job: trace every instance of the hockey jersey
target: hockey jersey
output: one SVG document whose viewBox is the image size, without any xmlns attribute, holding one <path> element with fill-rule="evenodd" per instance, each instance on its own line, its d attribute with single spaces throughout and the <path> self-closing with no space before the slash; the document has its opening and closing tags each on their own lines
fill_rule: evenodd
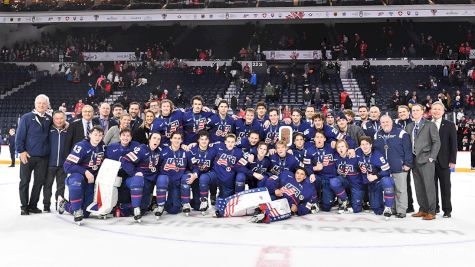
<svg viewBox="0 0 475 267">
<path fill-rule="evenodd" d="M 141 144 L 140 146 L 134 148 L 134 150 L 130 152 L 121 158 L 122 169 L 130 176 L 134 176 L 138 172 L 143 173 L 144 177 L 154 182 L 156 177 L 155 177 L 158 172 L 159 165 L 160 161 L 160 155 L 162 149 L 158 148 L 152 151 L 149 146 L 145 144 Z"/>
<path fill-rule="evenodd" d="M 268 127 L 261 130 L 261 140 L 264 140 L 265 143 L 269 145 L 269 149 L 271 149 L 275 148 L 275 144 L 278 142 L 279 138 L 279 130 L 282 126 L 286 125 L 280 122 L 276 125 L 274 125 L 270 124 Z"/>
<path fill-rule="evenodd" d="M 64 171 L 69 174 L 74 173 L 79 173 L 85 175 L 86 171 L 91 172 L 95 177 L 104 159 L 105 144 L 101 141 L 98 145 L 94 147 L 88 140 L 84 140 L 75 144 L 75 145 L 66 159 L 64 166 Z"/>
<path fill-rule="evenodd" d="M 334 156 L 335 152 L 333 148 L 332 148 L 330 144 L 326 144 L 321 148 L 319 148 L 315 147 L 315 152 L 312 158 L 312 165 L 314 166 L 319 162 L 323 164 L 323 169 L 317 172 L 318 175 L 321 175 L 327 178 L 335 177 L 337 173 L 336 170 L 335 158 Z"/>
<path fill-rule="evenodd" d="M 160 170 L 159 175 L 166 175 L 171 178 L 180 179 L 183 174 L 188 170 L 192 170 L 192 158 L 190 153 L 180 148 L 176 151 L 172 150 L 171 146 L 163 148 L 163 149 L 160 155 L 161 161 Z"/>
<path fill-rule="evenodd" d="M 199 148 L 199 146 L 194 146 L 190 151 L 192 163 L 193 165 L 192 171 L 193 173 L 197 173 L 199 175 L 208 172 L 212 169 L 214 160 L 216 156 L 216 150 L 214 146 L 210 146 L 204 151 Z"/>
<path fill-rule="evenodd" d="M 239 140 L 245 137 L 248 137 L 250 132 L 253 131 L 258 131 L 261 129 L 260 125 L 258 121 L 254 119 L 252 123 L 251 124 L 247 124 L 245 120 L 246 119 L 237 119 L 239 120 L 235 121 L 235 133 L 236 135 L 238 140 Z"/>
<path fill-rule="evenodd" d="M 379 151 L 375 150 L 370 154 L 366 155 L 361 151 L 363 150 L 358 150 L 357 155 L 359 168 L 361 172 L 363 183 L 368 184 L 370 182 L 367 177 L 368 174 L 373 174 L 378 176 L 377 180 L 373 181 L 373 183 L 376 182 L 383 177 L 387 177 L 390 176 L 390 167 L 384 157 Z"/>
<path fill-rule="evenodd" d="M 198 137 L 197 135 L 198 131 L 206 129 L 209 118 L 214 114 L 210 112 L 206 112 L 202 111 L 198 113 L 194 113 L 190 108 L 188 111 L 184 113 L 183 118 L 184 140 L 184 144 L 189 145 L 187 144 L 196 143 Z"/>
<path fill-rule="evenodd" d="M 219 116 L 221 115 L 217 114 L 213 114 L 210 118 L 208 122 L 208 126 L 210 129 L 210 138 L 212 143 L 220 142 L 224 142 L 227 135 L 234 132 L 235 125 L 235 121 L 231 116 L 227 115 L 226 115 L 224 119 Z"/>
<path fill-rule="evenodd" d="M 359 160 L 357 157 L 351 158 L 350 159 L 347 155 L 346 157 L 342 157 L 337 153 L 335 153 L 335 162 L 337 171 L 337 175 L 354 179 L 355 178 L 361 178 L 360 175 L 359 164 Z"/>
<path fill-rule="evenodd" d="M 172 133 L 177 131 L 183 133 L 183 112 L 177 109 L 173 111 L 169 116 L 161 116 L 157 118 L 153 121 L 151 129 L 151 133 L 161 133 L 161 141 L 160 143 L 161 147 L 170 145 L 170 138 Z"/>
<path fill-rule="evenodd" d="M 275 175 L 279 175 L 284 171 L 296 172 L 295 171 L 298 166 L 299 167 L 304 167 L 304 164 L 299 161 L 296 156 L 290 154 L 286 154 L 286 156 L 282 158 L 276 153 L 270 156 L 271 166 L 271 173 Z"/>
<path fill-rule="evenodd" d="M 216 155 L 213 164 L 213 171 L 215 171 L 217 175 L 219 180 L 225 181 L 232 180 L 238 172 L 245 173 L 248 171 L 247 166 L 248 163 L 246 159 L 244 159 L 242 151 L 238 148 L 234 148 L 229 151 L 224 144 L 215 145 Z"/>
</svg>

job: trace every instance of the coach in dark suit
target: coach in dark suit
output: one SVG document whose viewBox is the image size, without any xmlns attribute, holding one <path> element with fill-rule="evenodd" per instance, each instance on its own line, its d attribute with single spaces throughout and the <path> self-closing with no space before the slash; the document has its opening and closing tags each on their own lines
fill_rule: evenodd
<svg viewBox="0 0 475 267">
<path fill-rule="evenodd" d="M 94 112 L 93 107 L 89 105 L 85 105 L 82 110 L 82 118 L 74 121 L 70 124 L 68 128 L 68 132 L 66 136 L 64 150 L 65 156 L 68 156 L 71 150 L 75 144 L 81 141 L 87 137 L 87 133 L 94 125 L 92 120 Z"/>
<path fill-rule="evenodd" d="M 443 218 L 450 218 L 452 209 L 451 200 L 451 185 L 450 176 L 451 172 L 450 168 L 454 168 L 456 163 L 457 153 L 457 133 L 455 125 L 453 122 L 443 119 L 445 108 L 444 104 L 438 101 L 433 103 L 431 109 L 432 118 L 438 129 L 440 140 L 443 140 L 440 150 L 438 154 L 435 166 L 435 175 L 434 177 L 436 189 L 436 196 L 437 202 L 436 211 L 439 212 L 439 201 L 438 192 L 439 184 L 440 182 L 440 187 L 442 207 L 444 213 Z"/>
<path fill-rule="evenodd" d="M 118 125 L 116 121 L 110 118 L 110 113 L 111 109 L 109 104 L 107 103 L 102 103 L 99 108 L 99 116 L 94 118 L 92 122 L 93 122 L 93 125 L 99 125 L 102 127 L 104 131 L 104 135 L 106 134 L 109 129 L 113 126 Z"/>
<path fill-rule="evenodd" d="M 437 127 L 434 123 L 423 118 L 423 106 L 419 104 L 415 104 L 412 108 L 413 121 L 407 127 L 407 129 L 412 141 L 412 147 L 414 158 L 413 174 L 417 200 L 420 208 L 418 213 L 411 215 L 414 217 L 421 217 L 425 220 L 431 220 L 435 219 L 436 209 L 436 192 L 434 180 L 435 164 L 440 148 L 440 140 Z"/>
</svg>

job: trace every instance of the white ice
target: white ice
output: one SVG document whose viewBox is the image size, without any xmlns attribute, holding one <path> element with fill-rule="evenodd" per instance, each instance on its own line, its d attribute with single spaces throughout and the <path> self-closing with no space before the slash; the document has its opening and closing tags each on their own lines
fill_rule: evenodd
<svg viewBox="0 0 475 267">
<path fill-rule="evenodd" d="M 20 216 L 20 204 L 18 191 L 19 169 L 0 166 L 0 204 L 2 208 L 0 218 L 0 266 L 63 266 L 67 267 L 80 266 L 265 266 L 279 267 L 290 266 L 403 266 L 408 265 L 449 266 L 472 266 L 475 259 L 475 191 L 475 173 L 452 173 L 452 201 L 454 209 L 450 220 L 438 215 L 435 221 L 425 221 L 410 217 L 385 221 L 383 217 L 368 213 L 356 214 L 318 213 L 271 224 L 253 224 L 248 222 L 248 218 L 213 218 L 209 215 L 204 217 L 198 212 L 192 212 L 188 218 L 183 215 L 164 215 L 158 223 L 151 214 L 144 217 L 141 224 L 134 223 L 132 218 L 112 218 L 107 220 L 85 219 L 82 226 L 74 225 L 72 215 L 60 215 L 56 213 Z M 43 208 L 41 198 L 38 207 Z"/>
</svg>

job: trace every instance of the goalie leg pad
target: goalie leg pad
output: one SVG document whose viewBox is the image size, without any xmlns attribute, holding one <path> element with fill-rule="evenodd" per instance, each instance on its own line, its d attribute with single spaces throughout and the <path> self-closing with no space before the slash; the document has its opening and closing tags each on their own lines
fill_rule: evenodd
<svg viewBox="0 0 475 267">
<path fill-rule="evenodd" d="M 69 202 L 71 206 L 71 207 L 70 211 L 73 212 L 82 208 L 83 201 L 86 183 L 85 178 L 82 174 L 74 173 L 73 173 L 66 179 L 66 183 L 68 187 L 69 193 Z"/>
</svg>

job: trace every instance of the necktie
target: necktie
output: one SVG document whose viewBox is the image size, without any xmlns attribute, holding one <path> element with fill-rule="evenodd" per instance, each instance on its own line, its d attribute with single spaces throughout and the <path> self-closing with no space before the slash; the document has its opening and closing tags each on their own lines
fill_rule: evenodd
<svg viewBox="0 0 475 267">
<path fill-rule="evenodd" d="M 419 123 L 417 123 L 415 124 L 414 133 L 415 138 L 416 137 L 418 133 L 419 129 Z"/>
<path fill-rule="evenodd" d="M 91 128 L 91 123 L 89 122 L 85 123 L 87 124 L 86 133 L 86 139 L 89 139 L 89 134 L 92 127 Z"/>
</svg>

